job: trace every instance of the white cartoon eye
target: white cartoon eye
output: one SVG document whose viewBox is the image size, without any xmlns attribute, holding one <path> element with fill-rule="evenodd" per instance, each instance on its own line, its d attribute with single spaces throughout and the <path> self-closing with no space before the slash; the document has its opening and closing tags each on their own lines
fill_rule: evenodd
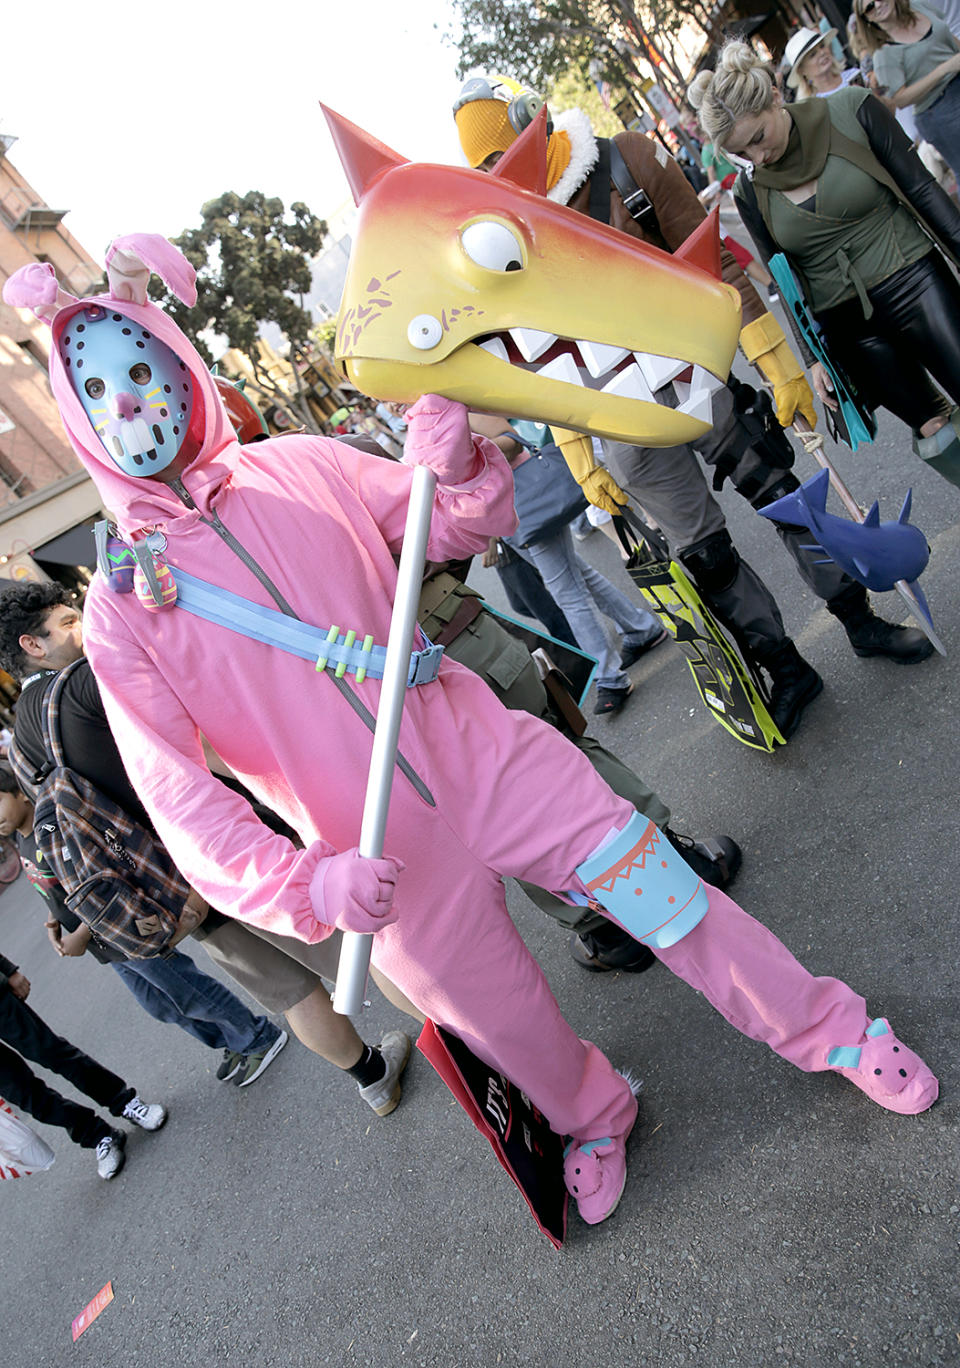
<svg viewBox="0 0 960 1368">
<path fill-rule="evenodd" d="M 423 314 L 413 318 L 408 325 L 407 334 L 408 340 L 413 347 L 420 350 L 428 350 L 434 348 L 442 338 L 443 330 L 440 320 L 431 315 Z"/>
<path fill-rule="evenodd" d="M 489 220 L 471 223 L 460 235 L 465 252 L 474 263 L 486 269 L 502 272 L 517 271 L 523 269 L 523 252 L 521 244 L 515 233 L 501 222 Z"/>
</svg>

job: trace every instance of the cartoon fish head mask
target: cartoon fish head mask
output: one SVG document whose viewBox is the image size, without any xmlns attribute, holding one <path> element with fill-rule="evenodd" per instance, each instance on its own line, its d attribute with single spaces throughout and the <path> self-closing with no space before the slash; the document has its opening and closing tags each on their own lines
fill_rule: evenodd
<svg viewBox="0 0 960 1368">
<path fill-rule="evenodd" d="M 149 330 L 109 304 L 89 304 L 74 314 L 60 335 L 58 345 L 70 382 L 105 450 L 121 471 L 135 477 L 153 476 L 171 466 L 181 449 L 188 431 L 195 395 L 193 379 L 184 362 Z"/>
<path fill-rule="evenodd" d="M 667 446 L 694 440 L 712 426 L 711 397 L 727 378 L 740 333 L 740 307 L 737 292 L 679 254 L 671 256 L 543 197 L 545 185 L 545 112 L 521 135 L 490 174 L 462 168 L 410 163 L 328 109 L 327 118 L 360 210 L 337 327 L 336 356 L 348 377 L 362 392 L 384 400 L 408 402 L 429 391 L 460 401 L 475 409 L 540 421 L 644 445 Z"/>
</svg>

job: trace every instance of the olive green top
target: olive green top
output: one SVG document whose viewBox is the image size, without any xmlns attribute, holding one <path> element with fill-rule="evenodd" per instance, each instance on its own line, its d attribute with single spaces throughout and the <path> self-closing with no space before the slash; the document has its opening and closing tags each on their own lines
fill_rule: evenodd
<svg viewBox="0 0 960 1368">
<path fill-rule="evenodd" d="M 869 316 L 866 292 L 931 251 L 931 241 L 908 209 L 902 206 L 892 191 L 847 159 L 830 154 L 817 181 L 815 209 L 800 208 L 775 188 L 769 191 L 768 223 L 772 236 L 785 253 L 796 263 L 806 280 L 809 307 L 816 313 L 859 295 Z M 824 98 L 834 128 L 870 152 L 869 141 L 855 114 L 868 92 L 851 87 Z"/>
</svg>

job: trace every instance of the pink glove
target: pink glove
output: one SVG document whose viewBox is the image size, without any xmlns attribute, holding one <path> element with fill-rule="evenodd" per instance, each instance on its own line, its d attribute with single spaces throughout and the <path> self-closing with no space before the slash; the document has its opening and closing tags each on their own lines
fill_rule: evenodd
<svg viewBox="0 0 960 1368">
<path fill-rule="evenodd" d="M 433 470 L 440 485 L 453 486 L 465 484 L 480 474 L 484 465 L 483 459 L 475 449 L 473 436 L 469 428 L 467 409 L 461 404 L 434 394 L 426 394 L 406 411 L 408 429 L 404 452 L 404 463 L 411 465 L 424 465 Z"/>
<path fill-rule="evenodd" d="M 389 856 L 373 859 L 360 856 L 355 847 L 319 861 L 310 883 L 310 899 L 315 916 L 319 921 L 343 930 L 366 934 L 375 933 L 398 919 L 392 905 L 397 875 L 406 868 L 403 862 Z"/>
</svg>

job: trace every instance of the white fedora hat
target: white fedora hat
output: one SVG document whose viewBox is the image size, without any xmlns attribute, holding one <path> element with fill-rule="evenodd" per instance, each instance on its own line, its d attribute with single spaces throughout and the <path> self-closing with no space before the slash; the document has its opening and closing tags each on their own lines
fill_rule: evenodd
<svg viewBox="0 0 960 1368">
<path fill-rule="evenodd" d="M 832 41 L 837 35 L 837 28 L 831 28 L 824 32 L 807 28 L 801 28 L 792 35 L 785 47 L 783 64 L 788 67 L 786 82 L 792 88 L 796 88 L 799 82 L 799 66 L 803 59 L 821 43 Z"/>
</svg>

